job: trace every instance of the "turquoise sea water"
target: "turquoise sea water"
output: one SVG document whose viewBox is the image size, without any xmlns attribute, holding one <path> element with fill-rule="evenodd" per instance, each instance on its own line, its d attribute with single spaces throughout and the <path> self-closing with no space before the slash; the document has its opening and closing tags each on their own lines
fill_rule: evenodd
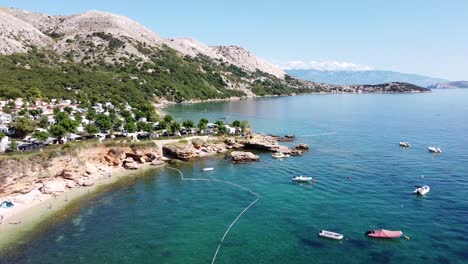
<svg viewBox="0 0 468 264">
<path fill-rule="evenodd" d="M 174 106 L 167 110 L 179 119 L 207 117 L 212 121 L 225 116 L 228 121 L 248 119 L 256 131 L 277 134 L 296 134 L 296 143 L 307 143 L 312 148 L 305 156 L 278 161 L 261 152 L 261 162 L 249 164 L 233 164 L 220 157 L 173 165 L 187 177 L 220 179 L 241 185 L 259 194 L 260 198 L 234 225 L 224 241 L 216 258 L 217 263 L 468 263 L 468 90 L 447 90 L 423 94 L 371 95 L 315 95 Z M 159 169 L 140 177 L 125 180 L 99 193 L 72 205 L 53 219 L 41 225 L 40 230 L 0 253 L 0 263 L 210 263 L 220 240 L 226 229 L 241 211 L 257 197 L 235 186 L 213 181 L 182 181 L 176 171 Z M 370 226 L 403 231 L 411 240 L 370 240 L 363 234 Z M 316 236 L 321 229 L 336 231 L 346 235 L 343 241 L 332 241 Z M 290 178 L 300 174 L 316 177 L 317 183 L 312 185 L 291 183 Z M 426 197 L 412 196 L 413 185 L 429 184 L 431 191 Z M 443 153 L 439 155 L 429 154 L 426 147 L 431 145 L 441 146 Z M 399 148 L 398 142 L 402 140 L 409 141 L 413 146 L 408 149 Z M 200 172 L 203 167 L 215 167 L 214 173 L 204 174 Z"/>
</svg>

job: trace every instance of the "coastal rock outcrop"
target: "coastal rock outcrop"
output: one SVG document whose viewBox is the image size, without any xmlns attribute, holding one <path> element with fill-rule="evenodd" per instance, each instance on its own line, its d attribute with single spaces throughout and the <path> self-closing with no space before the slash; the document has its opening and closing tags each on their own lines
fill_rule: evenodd
<svg viewBox="0 0 468 264">
<path fill-rule="evenodd" d="M 65 192 L 65 191 L 67 187 L 67 181 L 62 179 L 58 179 L 60 178 L 45 182 L 44 182 L 42 187 L 40 189 L 41 192 L 45 194 L 52 194 L 56 193 Z"/>
<path fill-rule="evenodd" d="M 309 146 L 307 144 L 301 143 L 297 145 L 296 145 L 295 149 L 300 150 L 309 150 Z"/>
<path fill-rule="evenodd" d="M 91 186 L 95 183 L 89 178 L 87 177 L 83 177 L 78 179 L 77 179 L 76 183 L 80 186 L 86 186 L 84 187 Z"/>
<path fill-rule="evenodd" d="M 276 152 L 280 152 L 294 156 L 302 155 L 302 151 L 285 146 L 279 145 L 277 140 L 276 137 L 269 136 L 263 135 L 259 134 L 261 135 L 254 135 L 253 138 L 247 140 L 242 143 L 244 144 L 246 149 L 251 149 L 263 151 Z"/>
<path fill-rule="evenodd" d="M 192 145 L 180 143 L 175 143 L 177 144 L 172 144 L 164 145 L 162 149 L 163 153 L 163 156 L 187 161 L 195 157 L 196 153 L 196 149 Z"/>
<path fill-rule="evenodd" d="M 233 163 L 237 163 L 250 162 L 257 161 L 261 158 L 259 156 L 254 154 L 251 152 L 237 151 L 233 151 L 230 155 L 231 160 Z"/>
</svg>

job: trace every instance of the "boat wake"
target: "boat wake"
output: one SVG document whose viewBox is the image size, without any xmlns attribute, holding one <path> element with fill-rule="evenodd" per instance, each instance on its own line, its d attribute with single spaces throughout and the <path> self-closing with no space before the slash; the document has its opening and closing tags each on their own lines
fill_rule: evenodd
<svg viewBox="0 0 468 264">
<path fill-rule="evenodd" d="M 313 134 L 307 135 L 302 135 L 299 137 L 313 137 L 318 136 L 329 135 L 333 135 L 338 133 L 336 132 L 328 132 L 326 133 Z"/>
<path fill-rule="evenodd" d="M 259 200 L 260 195 L 243 186 L 227 181 L 217 179 L 199 178 L 184 178 L 184 176 L 182 172 L 178 169 L 172 167 L 168 167 L 166 168 L 171 169 L 176 171 L 180 174 L 182 182 L 183 181 L 210 181 L 219 182 L 231 185 L 245 190 L 257 197 L 257 198 L 246 207 L 245 207 L 243 211 L 239 213 L 237 217 L 234 220 L 229 226 L 225 232 L 219 243 L 212 260 L 211 264 L 214 264 L 216 260 L 217 255 L 222 245 L 230 230 L 235 224 L 242 215 L 253 205 Z"/>
</svg>

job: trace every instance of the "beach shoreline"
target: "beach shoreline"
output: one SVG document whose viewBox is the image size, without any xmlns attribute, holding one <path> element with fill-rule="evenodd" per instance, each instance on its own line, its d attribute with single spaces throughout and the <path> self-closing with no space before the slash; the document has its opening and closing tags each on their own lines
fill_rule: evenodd
<svg viewBox="0 0 468 264">
<path fill-rule="evenodd" d="M 164 168 L 168 162 L 180 160 L 184 161 L 195 160 L 211 156 L 222 155 L 231 150 L 250 149 L 271 152 L 280 151 L 297 156 L 302 155 L 302 151 L 278 144 L 278 137 L 261 134 L 255 134 L 247 138 L 195 136 L 184 138 L 183 142 L 179 139 L 154 140 L 155 145 L 143 145 L 138 148 L 131 148 L 127 146 L 116 147 L 106 146 L 101 144 L 82 149 L 75 153 L 43 161 L 45 163 L 56 163 L 55 170 L 46 170 L 51 174 L 44 178 L 35 174 L 31 174 L 25 179 L 12 177 L 9 181 L 14 183 L 2 197 L 0 197 L 1 201 L 11 201 L 15 206 L 8 208 L 0 208 L 1 223 L 0 228 L 0 250 L 16 243 L 22 243 L 21 239 L 36 230 L 38 226 L 48 218 L 53 216 L 74 202 L 117 182 L 122 179 L 127 179 L 144 173 L 153 169 Z M 232 151 L 231 156 L 233 163 L 235 154 L 240 153 L 240 160 L 253 161 L 246 158 L 250 152 Z M 19 162 L 14 169 L 21 166 Z M 193 144 L 197 140 L 197 147 Z M 26 189 L 22 189 L 26 186 L 30 187 Z"/>
<path fill-rule="evenodd" d="M 145 173 L 165 166 L 165 164 L 157 166 L 146 164 L 139 169 L 134 171 L 129 171 L 122 168 L 113 172 L 112 176 L 95 178 L 93 186 L 82 187 L 70 189 L 58 195 L 47 195 L 43 194 L 40 200 L 27 201 L 31 203 L 15 203 L 15 207 L 1 210 L 12 210 L 0 225 L 0 250 L 16 243 L 22 243 L 21 239 L 26 235 L 35 230 L 38 225 L 67 207 L 77 201 L 99 191 L 103 188 L 110 186 L 121 180 L 140 176 Z"/>
</svg>

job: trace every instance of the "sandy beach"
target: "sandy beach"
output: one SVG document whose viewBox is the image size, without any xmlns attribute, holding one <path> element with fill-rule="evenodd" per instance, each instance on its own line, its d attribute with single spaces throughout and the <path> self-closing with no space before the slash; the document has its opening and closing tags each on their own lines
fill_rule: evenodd
<svg viewBox="0 0 468 264">
<path fill-rule="evenodd" d="M 155 167 L 154 164 L 144 164 L 136 170 L 128 170 L 123 167 L 99 166 L 95 174 L 89 176 L 93 183 L 91 186 L 79 186 L 72 188 L 66 188 L 63 192 L 59 193 L 47 194 L 40 191 L 38 185 L 31 191 L 24 194 L 11 194 L 6 196 L 0 197 L 0 203 L 4 201 L 9 201 L 13 202 L 14 206 L 9 208 L 0 208 L 0 249 L 12 243 L 20 243 L 22 236 L 32 231 L 42 222 L 55 214 L 77 200 L 98 191 L 104 187 L 112 184 L 122 179 L 139 175 L 145 172 L 159 167 L 163 167 L 166 163 L 163 162 Z M 158 152 L 162 155 L 162 149 L 164 145 L 178 142 L 182 139 L 164 139 L 153 141 L 156 143 Z M 191 136 L 183 139 L 189 141 L 195 139 L 208 140 L 209 136 Z M 204 157 L 217 154 L 216 152 L 199 152 L 196 157 Z M 162 157 L 163 161 L 166 158 Z"/>
<path fill-rule="evenodd" d="M 158 167 L 146 165 L 135 171 L 129 171 L 122 168 L 112 172 L 112 176 L 95 178 L 93 186 L 85 187 L 80 187 L 71 189 L 59 195 L 55 195 L 43 194 L 39 191 L 13 197 L 16 202 L 12 208 L 0 208 L 0 215 L 3 215 L 3 222 L 0 226 L 0 249 L 12 243 L 21 243 L 22 236 L 34 230 L 36 226 L 46 219 L 52 216 L 72 203 L 86 196 L 96 192 L 103 188 L 116 182 L 124 178 L 133 177 L 140 175 Z M 8 199 L 8 197 L 4 197 L 1 199 Z"/>
</svg>

